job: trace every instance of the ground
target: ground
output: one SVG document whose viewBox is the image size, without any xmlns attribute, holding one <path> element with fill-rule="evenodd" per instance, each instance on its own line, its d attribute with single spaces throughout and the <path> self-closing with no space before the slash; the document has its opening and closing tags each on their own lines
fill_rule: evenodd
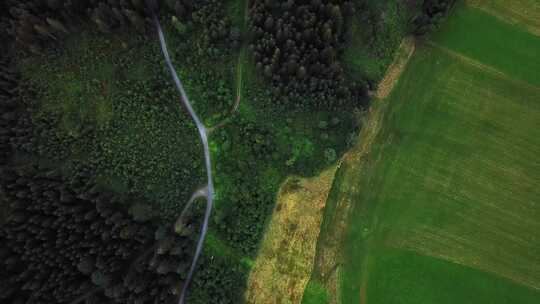
<svg viewBox="0 0 540 304">
<path fill-rule="evenodd" d="M 316 262 L 310 283 L 304 294 L 304 303 L 534 303 L 540 302 L 540 240 L 537 236 L 540 226 L 540 164 L 538 158 L 540 154 L 540 106 L 539 67 L 540 39 L 525 21 L 508 22 L 499 15 L 509 11 L 501 9 L 495 14 L 478 1 L 472 5 L 459 1 L 438 33 L 418 42 L 416 51 L 391 93 L 373 106 L 368 121 L 378 122 L 373 135 L 358 138 L 368 146 L 368 151 L 358 150 L 356 160 L 338 170 L 330 194 L 317 247 L 317 255 L 321 261 L 332 245 L 339 254 L 330 258 L 336 269 Z M 526 1 L 512 2 L 512 11 L 535 11 Z M 335 240 L 337 224 L 343 227 L 343 241 Z M 325 233 L 325 223 L 330 223 L 332 233 Z M 328 284 L 329 273 L 336 283 Z"/>
</svg>

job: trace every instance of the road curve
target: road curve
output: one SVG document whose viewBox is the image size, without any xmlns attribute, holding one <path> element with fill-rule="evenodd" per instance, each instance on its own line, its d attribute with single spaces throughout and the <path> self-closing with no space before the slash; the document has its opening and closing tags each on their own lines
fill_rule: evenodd
<svg viewBox="0 0 540 304">
<path fill-rule="evenodd" d="M 196 248 L 187 277 L 181 292 L 178 304 L 184 304 L 188 288 L 194 273 L 198 259 L 201 253 L 208 227 L 209 219 L 213 208 L 214 188 L 212 178 L 212 170 L 209 146 L 208 141 L 208 131 L 199 118 L 192 106 L 181 82 L 171 61 L 163 31 L 156 13 L 157 11 L 155 1 L 148 1 L 148 4 L 154 24 L 157 30 L 159 37 L 159 41 L 166 64 L 177 89 L 180 94 L 181 99 L 181 103 L 185 106 L 196 125 L 203 146 L 204 158 L 207 175 L 207 184 L 205 188 L 196 190 L 193 197 L 205 196 L 207 200 L 207 204 L 204 216 L 204 218 Z M 182 216 L 192 204 L 188 203 L 181 214 L 177 222 L 182 220 Z"/>
</svg>

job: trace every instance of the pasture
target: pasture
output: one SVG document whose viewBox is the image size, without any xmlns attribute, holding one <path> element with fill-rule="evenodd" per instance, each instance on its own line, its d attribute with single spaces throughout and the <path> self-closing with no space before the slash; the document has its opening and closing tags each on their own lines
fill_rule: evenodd
<svg viewBox="0 0 540 304">
<path fill-rule="evenodd" d="M 335 179 L 327 206 L 338 206 L 344 195 L 349 202 L 346 235 L 341 247 L 337 270 L 333 275 L 339 277 L 339 293 L 327 303 L 491 303 L 540 303 L 540 164 L 540 38 L 532 33 L 522 24 L 506 22 L 478 4 L 459 2 L 439 32 L 417 44 L 416 52 L 388 98 L 377 101 L 372 111 L 380 113 L 381 126 L 368 152 L 339 170 L 361 167 L 360 173 L 347 175 L 352 179 Z M 305 304 L 312 300 L 309 288 L 304 295 Z M 319 248 L 324 240 L 323 234 L 319 239 Z"/>
<path fill-rule="evenodd" d="M 376 189 L 374 194 L 367 194 L 365 203 L 374 205 L 377 220 L 370 254 L 375 262 L 366 266 L 373 280 L 367 281 L 367 297 L 369 303 L 440 303 L 461 298 L 475 299 L 473 303 L 514 303 L 523 293 L 529 293 L 536 301 L 540 300 L 540 293 L 522 292 L 527 289 L 540 289 L 540 240 L 537 236 L 540 229 L 540 191 L 537 187 L 540 180 L 540 134 L 537 127 L 540 120 L 540 107 L 535 101 L 540 100 L 540 89 L 523 83 L 518 83 L 479 65 L 475 65 L 436 47 L 425 46 L 419 50 L 390 98 L 380 137 L 380 158 L 366 189 Z M 389 280 L 411 284 L 415 279 L 422 280 L 427 291 L 438 293 L 445 283 L 453 286 L 453 291 L 432 296 L 436 301 L 427 300 L 420 287 L 408 291 L 418 291 L 417 296 L 410 296 L 408 301 L 395 295 L 403 293 L 399 284 L 391 284 L 382 289 L 378 288 Z M 426 268 L 434 267 L 444 280 L 427 280 L 413 260 L 419 261 Z M 398 264 L 384 263 L 378 260 L 395 251 L 401 252 L 388 258 Z M 354 240 L 349 238 L 348 253 L 356 258 Z M 507 293 L 502 298 L 498 292 L 506 288 L 516 293 L 516 298 Z M 442 266 L 431 266 L 424 258 L 434 263 L 453 262 Z M 419 254 L 413 259 L 406 255 L 407 250 Z M 485 284 L 486 288 L 470 288 L 475 284 Z M 444 276 L 445 271 L 453 272 L 453 276 Z M 356 303 L 352 294 L 348 303 Z M 518 283 L 522 288 L 511 287 Z"/>
</svg>

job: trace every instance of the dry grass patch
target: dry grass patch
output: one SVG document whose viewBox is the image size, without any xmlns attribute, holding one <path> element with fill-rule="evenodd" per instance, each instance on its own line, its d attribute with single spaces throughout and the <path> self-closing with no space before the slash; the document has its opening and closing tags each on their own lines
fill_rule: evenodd
<svg viewBox="0 0 540 304">
<path fill-rule="evenodd" d="M 405 68 L 410 58 L 414 52 L 415 48 L 415 39 L 413 36 L 404 38 L 398 50 L 394 60 L 386 72 L 385 76 L 379 84 L 377 91 L 375 95 L 378 99 L 385 99 L 389 95 L 398 79 L 401 74 Z"/>
<path fill-rule="evenodd" d="M 310 178 L 290 177 L 283 184 L 279 192 L 275 208 L 268 229 L 265 234 L 257 259 L 249 277 L 246 295 L 245 294 L 246 303 L 261 304 L 271 304 L 300 303 L 304 289 L 310 276 L 315 254 L 315 247 L 322 219 L 323 211 L 337 166 L 334 165 L 324 171 L 318 176 Z"/>
</svg>

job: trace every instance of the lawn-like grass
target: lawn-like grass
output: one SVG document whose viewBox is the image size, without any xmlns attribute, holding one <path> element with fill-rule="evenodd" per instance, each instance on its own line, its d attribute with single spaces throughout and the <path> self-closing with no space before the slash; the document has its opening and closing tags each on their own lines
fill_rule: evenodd
<svg viewBox="0 0 540 304">
<path fill-rule="evenodd" d="M 342 168 L 335 174 L 338 178 L 355 166 L 362 167 L 361 172 L 334 182 L 332 193 L 352 192 L 348 195 L 331 195 L 326 206 L 335 206 L 345 199 L 351 204 L 345 241 L 341 250 L 343 260 L 337 261 L 340 266 L 341 294 L 335 297 L 342 303 L 540 303 L 540 188 L 540 103 L 539 68 L 540 38 L 477 9 L 459 3 L 439 33 L 418 44 L 417 51 L 390 96 L 372 109 L 383 113 L 382 125 L 368 155 Z"/>
<path fill-rule="evenodd" d="M 538 36 L 540 35 L 540 2 L 536 0 L 515 0 L 511 1 L 505 0 L 467 0 L 467 4 L 477 7 L 507 22 L 521 26 L 532 33 Z"/>
<path fill-rule="evenodd" d="M 373 242 L 377 248 L 368 254 L 376 261 L 369 269 L 371 274 L 367 283 L 367 298 L 370 303 L 441 303 L 471 299 L 472 303 L 535 303 L 529 299 L 540 301 L 540 293 L 529 291 L 540 286 L 540 242 L 536 237 L 540 227 L 540 190 L 536 187 L 540 180 L 540 133 L 537 128 L 540 117 L 540 107 L 535 101 L 540 99 L 540 89 L 521 85 L 472 65 L 437 49 L 425 46 L 416 55 L 388 103 L 389 107 L 380 139 L 382 146 L 380 160 L 366 188 L 374 189 L 377 193 L 365 195 L 365 203 L 377 206 L 378 228 Z M 420 271 L 416 272 L 414 264 L 407 264 L 404 257 L 398 268 L 378 260 L 395 248 L 410 250 L 421 254 L 416 259 L 434 269 L 447 281 L 436 279 L 430 280 Z M 353 271 L 347 276 L 349 267 L 345 267 L 345 286 L 358 286 L 344 291 L 361 290 L 361 276 Z M 355 258 L 366 253 L 355 250 L 358 230 L 353 229 L 348 247 L 349 258 Z M 406 298 L 403 293 L 407 286 L 396 285 L 394 281 L 409 281 L 414 273 L 419 288 L 409 290 Z M 452 262 L 457 265 L 441 267 L 429 265 L 433 258 Z M 355 303 L 353 294 L 349 294 L 346 303 Z M 453 291 L 444 293 L 447 284 L 453 286 Z M 508 290 L 504 298 L 498 293 L 502 290 Z M 474 284 L 489 285 L 483 289 Z M 405 297 L 397 302 L 399 294 Z M 507 281 L 494 279 L 504 277 Z"/>
<path fill-rule="evenodd" d="M 514 304 L 519 303 L 538 303 L 538 294 L 534 291 L 523 286 L 498 277 L 492 276 L 484 272 L 471 268 L 410 252 L 393 250 L 384 250 L 377 253 L 377 259 L 374 267 L 378 270 L 371 276 L 369 286 L 370 286 L 369 303 L 399 304 L 403 303 L 428 304 L 436 303 L 440 304 L 469 303 L 479 304 L 502 303 Z"/>
<path fill-rule="evenodd" d="M 510 24 L 478 8 L 471 7 L 459 2 L 453 11 L 452 15 L 433 38 L 437 44 L 450 49 L 496 69 L 514 79 L 524 81 L 537 86 L 540 86 L 540 56 L 538 56 L 540 47 L 540 39 L 517 24 Z"/>
</svg>

